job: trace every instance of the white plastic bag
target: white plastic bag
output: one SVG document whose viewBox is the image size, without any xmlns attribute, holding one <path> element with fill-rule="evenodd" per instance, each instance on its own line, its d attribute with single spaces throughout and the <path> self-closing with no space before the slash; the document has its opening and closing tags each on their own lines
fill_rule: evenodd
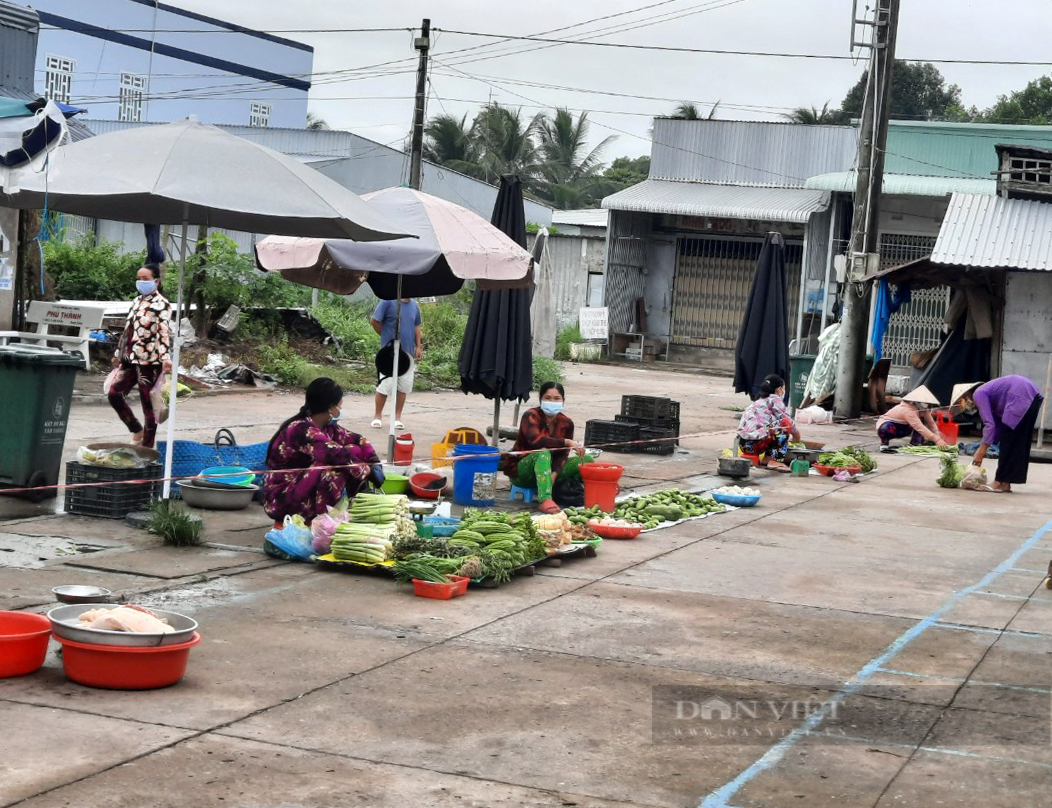
<svg viewBox="0 0 1052 808">
<path fill-rule="evenodd" d="M 108 395 L 112 386 L 116 381 L 121 371 L 120 366 L 112 369 L 105 379 L 103 386 L 103 395 Z"/>
<path fill-rule="evenodd" d="M 164 423 L 168 417 L 168 409 L 164 397 L 164 388 L 167 377 L 165 373 L 161 372 L 158 377 L 157 380 L 151 389 L 150 397 L 157 423 Z"/>
<path fill-rule="evenodd" d="M 985 468 L 973 465 L 968 465 L 960 484 L 960 488 L 968 490 L 973 490 L 986 491 L 990 490 L 987 479 L 987 473 Z"/>
</svg>

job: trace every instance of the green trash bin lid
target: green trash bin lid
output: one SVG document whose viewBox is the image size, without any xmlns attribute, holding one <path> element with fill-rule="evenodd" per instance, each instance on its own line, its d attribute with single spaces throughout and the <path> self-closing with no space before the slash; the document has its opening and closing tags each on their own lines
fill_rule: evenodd
<svg viewBox="0 0 1052 808">
<path fill-rule="evenodd" d="M 40 346 L 15 344 L 11 345 L 0 346 L 0 363 L 12 365 L 83 366 L 83 359 L 80 355 L 68 353 L 55 348 Z"/>
</svg>

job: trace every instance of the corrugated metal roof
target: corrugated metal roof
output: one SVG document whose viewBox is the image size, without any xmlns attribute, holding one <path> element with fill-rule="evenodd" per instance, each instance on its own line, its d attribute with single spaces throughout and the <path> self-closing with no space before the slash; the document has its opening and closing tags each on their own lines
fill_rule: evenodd
<svg viewBox="0 0 1052 808">
<path fill-rule="evenodd" d="M 0 0 L 0 25 L 16 28 L 29 32 L 36 33 L 39 29 L 39 18 L 36 11 L 24 5 L 12 3 L 5 0 Z"/>
<path fill-rule="evenodd" d="M 570 225 L 596 227 L 606 227 L 608 223 L 608 211 L 600 208 L 592 209 L 554 210 L 552 217 L 552 223 L 556 225 Z"/>
<path fill-rule="evenodd" d="M 1052 203 L 1011 199 L 994 196 L 955 193 L 951 199 L 931 256 L 932 262 L 982 268 L 999 268 L 1052 271 Z"/>
<path fill-rule="evenodd" d="M 824 210 L 829 206 L 829 192 L 819 190 L 749 187 L 666 181 L 649 179 L 604 199 L 602 204 L 605 209 L 659 214 L 672 214 L 772 221 L 806 223 L 812 213 Z"/>
<path fill-rule="evenodd" d="M 882 189 L 885 194 L 895 195 L 946 196 L 955 192 L 979 194 L 996 194 L 996 180 L 986 179 L 908 175 L 884 173 Z M 855 191 L 857 173 L 853 170 L 818 175 L 807 179 L 804 188 L 851 193 Z"/>
<path fill-rule="evenodd" d="M 813 126 L 773 122 L 711 120 L 687 120 L 659 118 L 654 121 L 650 179 L 778 187 L 802 188 L 807 177 L 828 172 L 848 170 L 854 166 L 857 134 L 852 126 Z"/>
<path fill-rule="evenodd" d="M 941 176 L 963 178 L 988 179 L 999 166 L 995 145 L 1001 143 L 1042 147 L 1052 147 L 1052 126 L 903 121 L 891 121 L 889 127 L 886 149 L 885 171 L 891 174 Z"/>
</svg>

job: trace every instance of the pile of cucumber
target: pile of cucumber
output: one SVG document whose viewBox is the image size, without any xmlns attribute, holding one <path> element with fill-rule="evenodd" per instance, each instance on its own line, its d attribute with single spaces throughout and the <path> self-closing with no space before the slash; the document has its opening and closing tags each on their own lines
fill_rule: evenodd
<svg viewBox="0 0 1052 808">
<path fill-rule="evenodd" d="M 618 504 L 612 514 L 615 518 L 642 525 L 646 529 L 653 528 L 664 522 L 674 522 L 714 512 L 726 511 L 726 507 L 709 496 L 689 493 L 674 489 L 669 490 L 630 498 Z M 591 508 L 568 508 L 564 510 L 572 524 L 587 524 L 588 520 L 601 518 L 608 515 L 595 506 Z"/>
</svg>

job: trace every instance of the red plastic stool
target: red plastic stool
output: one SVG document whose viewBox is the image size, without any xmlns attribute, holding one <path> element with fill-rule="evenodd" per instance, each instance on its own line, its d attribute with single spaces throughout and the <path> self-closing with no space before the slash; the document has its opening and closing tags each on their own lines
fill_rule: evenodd
<svg viewBox="0 0 1052 808">
<path fill-rule="evenodd" d="M 760 463 L 760 456 L 756 455 L 743 453 L 739 453 L 739 457 L 744 458 L 750 460 L 751 464 L 755 467 L 759 467 Z"/>
</svg>

